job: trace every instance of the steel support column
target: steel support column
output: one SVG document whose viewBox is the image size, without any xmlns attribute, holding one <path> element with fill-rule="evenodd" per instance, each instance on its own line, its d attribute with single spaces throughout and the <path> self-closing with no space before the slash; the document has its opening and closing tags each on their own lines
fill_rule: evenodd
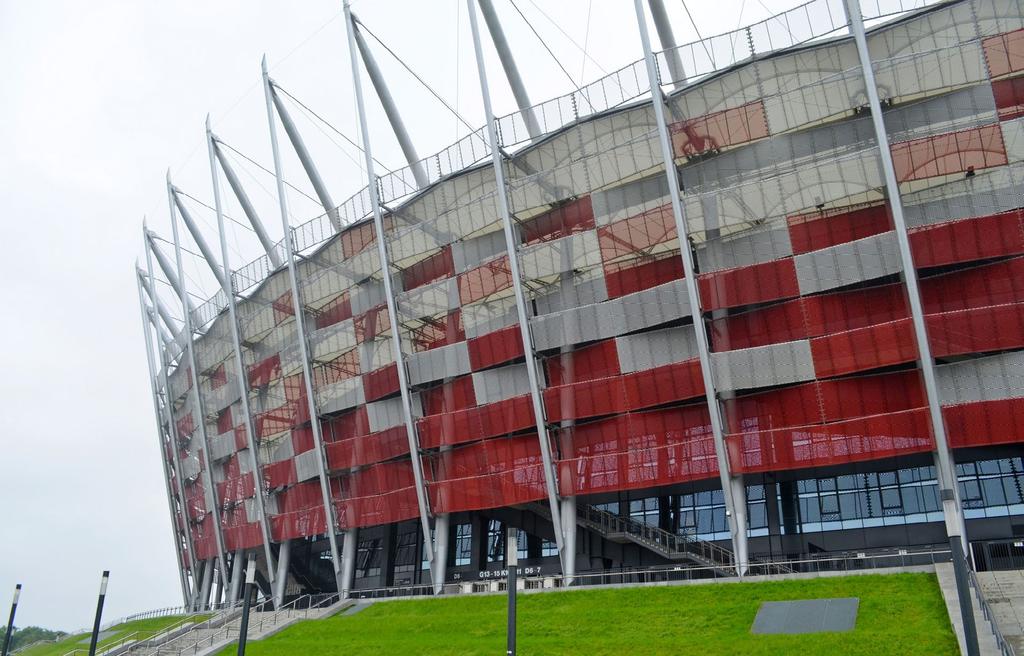
<svg viewBox="0 0 1024 656">
<path fill-rule="evenodd" d="M 280 544 L 277 562 L 277 571 L 276 578 L 272 587 L 274 605 L 275 609 L 280 609 L 283 604 L 287 586 L 288 572 L 290 564 L 291 540 L 285 539 Z"/>
<path fill-rule="evenodd" d="M 347 598 L 353 586 L 358 543 L 358 528 L 348 529 L 344 534 L 342 554 L 343 558 L 343 564 L 339 584 L 339 591 L 341 599 Z"/>
<path fill-rule="evenodd" d="M 153 342 L 150 324 L 155 331 L 159 325 L 147 310 L 144 298 L 142 281 L 137 275 L 137 284 L 147 358 L 147 366 L 155 416 L 157 423 L 159 445 L 168 505 L 170 515 L 176 554 L 178 558 L 180 581 L 184 604 L 188 603 L 189 594 L 184 553 L 182 548 L 181 537 L 178 526 L 178 513 L 175 507 L 172 490 L 171 471 L 168 466 L 167 447 L 163 425 L 162 415 L 156 382 L 156 374 L 154 362 Z M 188 519 L 183 517 L 183 523 Z"/>
<path fill-rule="evenodd" d="M 180 346 L 184 346 L 183 340 L 184 336 L 183 331 L 178 329 L 173 322 L 173 318 L 158 296 L 151 292 L 146 274 L 142 269 L 137 267 L 136 274 L 150 303 L 149 312 L 153 313 L 157 323 L 156 328 L 162 341 L 168 345 L 176 343 Z"/>
<path fill-rule="evenodd" d="M 748 559 L 745 494 L 736 499 L 737 492 L 744 489 L 740 477 L 737 483 L 731 475 L 724 437 L 722 417 L 715 386 L 707 335 L 704 325 L 688 229 L 681 200 L 679 181 L 665 114 L 665 98 L 660 86 L 658 73 L 641 0 L 633 1 L 646 63 L 661 152 L 682 259 L 685 285 L 695 333 L 706 400 L 709 412 L 719 471 L 738 575 L 743 577 L 748 566 Z"/>
<path fill-rule="evenodd" d="M 531 102 L 508 43 L 499 19 L 490 0 L 478 0 L 487 28 L 490 34 L 512 92 L 521 113 L 529 135 L 534 140 L 543 134 L 541 128 L 534 115 Z M 471 16 L 475 22 L 475 9 L 471 6 Z"/>
<path fill-rule="evenodd" d="M 276 85 L 268 74 L 266 58 L 264 55 L 262 62 L 263 73 L 268 99 L 276 110 L 282 125 L 304 170 L 312 185 L 317 196 L 336 231 L 340 232 L 342 228 L 341 222 L 337 207 L 332 199 L 306 146 L 285 105 L 281 100 L 275 89 Z"/>
<path fill-rule="evenodd" d="M 650 11 L 662 49 L 665 53 L 666 61 L 674 84 L 677 88 L 686 85 L 686 76 L 681 57 L 677 48 L 677 44 L 663 0 L 648 0 Z"/>
<path fill-rule="evenodd" d="M 184 296 L 185 308 L 189 314 L 196 310 L 187 294 L 182 292 L 182 285 L 175 267 L 159 247 L 156 242 L 157 233 L 147 230 L 144 224 L 144 235 L 151 251 L 155 257 L 159 266 L 173 289 L 179 294 L 179 297 Z M 150 290 L 155 294 L 155 285 L 152 285 Z"/>
<path fill-rule="evenodd" d="M 212 513 L 218 561 L 221 571 L 226 571 L 224 555 L 225 551 L 221 522 L 220 507 L 213 482 L 211 469 L 213 465 L 206 428 L 206 419 L 200 391 L 199 371 L 194 348 L 194 334 L 191 313 L 186 308 L 187 290 L 185 285 L 177 218 L 170 181 L 168 177 L 167 186 L 169 208 L 175 252 L 175 259 L 179 282 L 179 291 L 184 311 L 184 333 L 186 337 L 186 352 L 194 397 L 194 404 L 191 411 L 195 417 L 203 451 L 202 472 L 204 476 L 204 483 L 207 511 Z"/>
<path fill-rule="evenodd" d="M 221 254 L 225 275 L 227 303 L 233 348 L 236 362 L 235 373 L 237 380 L 247 439 L 248 459 L 254 482 L 255 500 L 263 541 L 264 554 L 268 565 L 268 575 L 272 583 L 274 579 L 274 562 L 271 549 L 272 535 L 266 511 L 264 477 L 258 454 L 258 437 L 254 428 L 250 403 L 250 390 L 242 352 L 240 330 L 237 314 L 237 304 L 230 264 L 230 259 L 226 239 L 224 216 L 215 156 L 216 147 L 207 116 L 206 131 L 211 177 Z"/>
<path fill-rule="evenodd" d="M 239 549 L 233 554 L 232 561 L 232 569 L 230 590 L 228 598 L 228 605 L 233 608 L 238 602 L 242 581 L 245 576 L 245 563 L 246 561 L 245 550 Z"/>
<path fill-rule="evenodd" d="M 467 0 L 477 66 L 488 131 L 496 188 L 495 193 L 503 228 L 518 317 L 533 408 L 544 470 L 545 484 L 555 539 L 564 573 L 571 574 L 567 569 L 567 561 L 559 495 L 541 394 L 533 344 L 519 267 L 517 243 L 506 192 L 505 176 L 490 96 L 474 0 Z M 488 0 L 479 0 L 482 7 L 489 4 Z"/>
<path fill-rule="evenodd" d="M 375 170 L 367 123 L 356 48 L 357 32 L 351 12 L 349 1 L 345 0 L 344 5 L 352 74 L 368 182 L 368 190 L 372 207 L 377 246 L 386 303 L 391 325 L 391 339 L 402 404 L 403 420 L 406 429 L 411 462 L 415 481 L 417 502 L 422 529 L 425 535 L 430 534 L 430 514 L 418 439 L 412 409 L 408 377 L 401 345 L 400 321 L 391 278 L 391 268 Z M 425 543 L 427 551 L 426 555 L 431 567 L 432 580 L 436 581 L 434 570 L 433 548 L 428 539 Z"/>
<path fill-rule="evenodd" d="M 912 255 L 899 185 L 896 175 L 867 41 L 859 0 L 844 0 L 844 6 L 857 50 L 862 72 L 886 190 L 889 201 L 919 359 L 928 405 L 930 421 L 935 444 L 934 458 L 947 535 L 952 545 L 954 554 L 960 551 L 965 555 L 970 553 L 955 466 L 948 440 L 935 371 L 935 363 L 929 342 L 918 278 Z M 965 558 L 954 557 L 953 564 L 957 577 L 957 584 L 965 633 L 969 653 L 976 654 L 978 647 L 970 591 L 965 570 L 969 566 Z"/>
<path fill-rule="evenodd" d="M 167 181 L 171 196 L 185 225 L 199 249 L 204 260 L 227 295 L 231 295 L 231 287 L 224 270 L 220 265 L 195 222 L 190 212 L 180 198 L 180 190 L 172 184 L 169 175 Z"/>
<path fill-rule="evenodd" d="M 273 242 L 269 237 L 263 224 L 228 159 L 222 151 L 219 144 L 223 143 L 216 135 L 209 133 L 208 137 L 211 142 L 214 154 L 233 192 L 270 261 L 274 269 L 280 268 L 283 264 Z M 231 271 L 226 259 L 224 260 L 226 270 Z"/>
<path fill-rule="evenodd" d="M 262 63 L 262 78 L 276 181 L 288 273 L 295 316 L 297 339 L 299 347 L 312 432 L 317 453 L 318 474 L 324 506 L 326 528 L 331 549 L 332 564 L 340 593 L 342 589 L 341 575 L 337 539 L 337 523 L 334 505 L 331 497 L 325 449 L 313 382 L 311 361 L 305 330 L 305 315 L 298 282 L 298 274 L 294 256 L 293 237 L 288 217 L 288 208 L 274 114 L 274 93 L 264 57 Z"/>
<path fill-rule="evenodd" d="M 191 581 L 189 585 L 190 596 L 194 602 L 198 585 L 195 543 L 191 534 L 191 520 L 184 488 L 184 478 L 180 461 L 180 438 L 173 416 L 173 404 L 167 372 L 171 360 L 166 351 L 161 351 L 159 361 L 159 387 L 163 389 L 163 407 L 168 434 L 171 439 L 172 462 L 178 489 L 178 497 L 184 522 L 184 528 L 188 553 L 188 570 L 191 574 Z M 155 283 L 150 242 L 144 238 L 144 247 L 146 258 L 147 285 L 151 296 L 155 295 Z M 188 338 L 184 329 L 181 334 Z M 144 225 L 144 236 L 146 230 Z"/>
<path fill-rule="evenodd" d="M 429 180 L 395 103 L 382 73 L 358 26 L 359 22 L 353 13 L 349 24 L 368 74 L 390 124 L 417 184 L 418 188 L 423 189 L 429 184 Z"/>
</svg>

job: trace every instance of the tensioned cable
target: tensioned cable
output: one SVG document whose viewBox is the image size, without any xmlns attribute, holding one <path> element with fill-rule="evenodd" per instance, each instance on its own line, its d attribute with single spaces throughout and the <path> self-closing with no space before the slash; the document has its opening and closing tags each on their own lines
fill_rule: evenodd
<svg viewBox="0 0 1024 656">
<path fill-rule="evenodd" d="M 321 134 L 337 148 L 359 171 L 365 174 L 365 167 L 357 157 L 353 156 L 343 144 L 338 142 L 321 124 L 322 119 L 318 120 L 313 120 L 320 118 L 308 108 L 295 101 L 300 114 Z M 331 126 L 334 131 L 340 133 L 340 132 Z M 382 167 L 384 166 L 378 162 Z"/>
<path fill-rule="evenodd" d="M 279 90 L 303 109 L 344 139 L 349 144 L 354 147 L 361 153 L 363 153 L 362 147 L 342 132 L 327 120 L 282 87 L 275 83 L 275 88 Z M 391 173 L 391 170 L 374 157 L 374 161 L 386 171 Z M 358 165 L 358 160 L 353 159 Z"/>
<path fill-rule="evenodd" d="M 587 50 L 589 46 L 589 40 L 592 14 L 593 0 L 589 0 L 584 43 L 583 47 L 584 55 L 581 65 L 580 84 L 582 84 L 584 79 L 586 63 L 587 63 Z"/>
<path fill-rule="evenodd" d="M 681 0 L 682 5 L 694 29 L 695 33 L 710 61 L 714 69 L 718 68 L 714 57 L 710 51 L 706 42 L 702 36 L 696 22 L 693 17 L 687 5 L 686 0 Z"/>
<path fill-rule="evenodd" d="M 177 193 L 182 196 L 186 197 L 200 205 L 216 213 L 216 208 L 208 204 L 186 192 L 180 189 L 177 189 Z M 240 221 L 233 218 L 226 213 L 221 212 L 222 216 L 223 216 L 234 223 L 252 232 L 256 232 L 250 226 Z"/>
<path fill-rule="evenodd" d="M 536 38 L 538 39 L 546 51 L 573 86 L 587 102 L 593 111 L 595 109 L 592 103 L 560 61 L 550 48 L 546 42 L 528 19 L 519 8 L 514 0 L 509 0 L 511 5 L 527 25 Z"/>
<path fill-rule="evenodd" d="M 475 128 L 438 93 L 428 84 L 400 57 L 389 47 L 368 27 L 361 20 L 357 20 L 359 26 L 363 29 L 379 44 L 411 75 L 437 99 L 447 109 L 474 134 L 479 133 L 479 128 Z"/>
<path fill-rule="evenodd" d="M 224 146 L 258 168 L 270 175 L 276 178 L 277 174 L 246 155 L 229 144 L 218 139 L 218 143 Z M 286 180 L 283 180 L 284 184 L 295 191 L 299 193 L 311 201 L 319 205 L 320 201 Z"/>
<path fill-rule="evenodd" d="M 608 71 L 603 68 L 594 58 L 589 55 L 588 51 L 577 42 L 555 21 L 540 7 L 532 0 L 527 0 L 530 4 L 560 32 L 572 45 L 582 52 L 584 57 L 593 63 L 603 75 L 607 75 Z"/>
</svg>

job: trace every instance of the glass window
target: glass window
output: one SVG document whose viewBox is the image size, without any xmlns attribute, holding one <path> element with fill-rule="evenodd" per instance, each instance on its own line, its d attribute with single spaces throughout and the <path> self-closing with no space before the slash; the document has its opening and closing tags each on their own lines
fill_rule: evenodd
<svg viewBox="0 0 1024 656">
<path fill-rule="evenodd" d="M 380 575 L 381 547 L 382 538 L 368 538 L 359 541 L 357 549 L 356 572 L 356 578 L 362 578 L 371 577 Z"/>
<path fill-rule="evenodd" d="M 394 572 L 399 573 L 412 572 L 415 568 L 415 561 L 417 553 L 417 548 L 418 536 L 417 531 L 412 530 L 398 534 L 396 543 Z"/>
<path fill-rule="evenodd" d="M 429 569 L 430 563 L 428 559 L 427 554 L 426 541 L 421 546 L 421 570 L 425 570 Z M 435 537 L 435 529 L 431 527 L 430 533 L 430 537 L 432 544 Z"/>
<path fill-rule="evenodd" d="M 487 547 L 487 563 L 496 563 L 503 562 L 504 558 L 505 543 L 504 528 L 501 522 L 491 519 L 488 524 Z"/>
<path fill-rule="evenodd" d="M 517 529 L 517 552 L 518 558 L 520 561 L 529 557 L 528 542 L 528 534 L 521 529 Z"/>
<path fill-rule="evenodd" d="M 558 556 L 557 544 L 554 542 L 546 539 L 542 541 L 542 546 L 541 553 L 542 557 Z"/>
<path fill-rule="evenodd" d="M 472 525 L 468 523 L 456 525 L 455 553 L 454 566 L 465 566 L 470 564 L 472 560 Z"/>
</svg>

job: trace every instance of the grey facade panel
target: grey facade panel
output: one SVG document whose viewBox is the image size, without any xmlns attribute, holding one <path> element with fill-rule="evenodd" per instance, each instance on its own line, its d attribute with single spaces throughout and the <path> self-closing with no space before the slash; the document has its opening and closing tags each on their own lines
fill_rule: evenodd
<svg viewBox="0 0 1024 656">
<path fill-rule="evenodd" d="M 475 396 L 478 404 L 492 403 L 529 393 L 530 387 L 525 364 L 515 364 L 509 366 L 473 373 L 472 377 Z"/>
<path fill-rule="evenodd" d="M 723 391 L 750 389 L 807 381 L 816 378 L 809 340 L 796 341 L 711 354 L 717 389 Z"/>
<path fill-rule="evenodd" d="M 941 401 L 946 405 L 1014 398 L 1024 395 L 1024 352 L 1018 351 L 942 365 L 936 368 Z"/>
<path fill-rule="evenodd" d="M 409 380 L 412 385 L 418 385 L 438 380 L 459 376 L 469 373 L 471 369 L 467 344 L 463 341 L 425 351 L 414 353 L 407 356 L 407 369 L 409 373 Z"/>
<path fill-rule="evenodd" d="M 596 224 L 600 226 L 631 217 L 669 202 L 667 181 L 663 175 L 658 175 L 627 183 L 611 189 L 592 192 L 592 203 Z"/>
<path fill-rule="evenodd" d="M 684 280 L 675 280 L 653 288 L 601 303 L 536 317 L 530 321 L 536 349 L 543 350 L 614 337 L 682 318 L 690 315 L 690 309 L 685 295 Z"/>
<path fill-rule="evenodd" d="M 802 295 L 833 289 L 886 276 L 901 271 L 898 248 L 894 233 L 892 231 L 796 256 L 794 260 L 799 289 Z"/>
<path fill-rule="evenodd" d="M 456 273 L 462 273 L 477 266 L 485 260 L 497 254 L 507 252 L 503 231 L 499 230 L 479 236 L 453 242 L 452 247 L 452 254 L 454 266 Z"/>
<path fill-rule="evenodd" d="M 634 334 L 616 338 L 616 347 L 621 373 L 628 373 L 644 370 L 697 357 L 696 337 L 692 326 L 683 326 Z"/>
</svg>

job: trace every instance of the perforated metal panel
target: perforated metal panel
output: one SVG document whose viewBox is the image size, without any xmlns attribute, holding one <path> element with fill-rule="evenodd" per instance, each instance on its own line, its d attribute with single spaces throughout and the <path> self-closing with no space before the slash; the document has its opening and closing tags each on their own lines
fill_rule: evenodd
<svg viewBox="0 0 1024 656">
<path fill-rule="evenodd" d="M 712 364 L 715 373 L 717 390 L 722 391 L 757 388 L 813 380 L 815 376 L 814 365 L 809 341 L 804 339 L 796 341 L 712 354 Z"/>
<path fill-rule="evenodd" d="M 901 270 L 897 244 L 892 231 L 794 257 L 797 277 L 801 294 L 808 294 L 845 286 L 890 275 Z"/>
</svg>

